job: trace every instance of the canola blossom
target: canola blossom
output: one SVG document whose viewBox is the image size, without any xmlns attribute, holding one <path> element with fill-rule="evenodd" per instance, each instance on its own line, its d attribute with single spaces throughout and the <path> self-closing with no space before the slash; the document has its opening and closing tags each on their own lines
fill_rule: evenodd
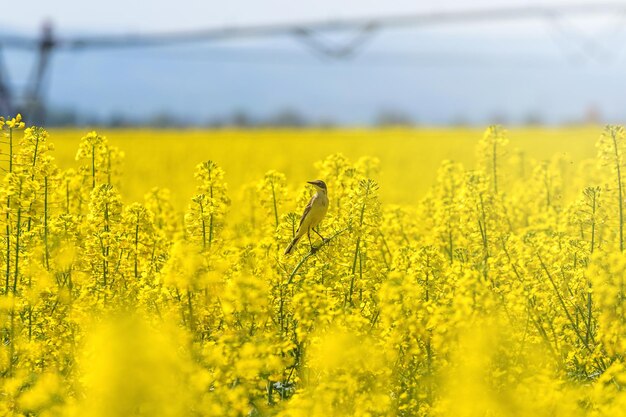
<svg viewBox="0 0 626 417">
<path fill-rule="evenodd" d="M 296 181 L 275 169 L 233 191 L 226 184 L 227 175 L 218 159 L 175 168 L 188 171 L 196 190 L 181 210 L 168 189 L 147 187 L 141 201 L 126 201 L 121 192 L 127 179 L 123 169 L 124 152 L 94 131 L 77 140 L 76 168 L 57 164 L 51 135 L 42 128 L 25 126 L 20 117 L 0 120 L 3 178 L 0 189 L 0 415 L 39 416 L 598 416 L 625 415 L 626 349 L 625 161 L 626 134 L 623 128 L 609 125 L 598 135 L 596 157 L 573 164 L 560 153 L 547 160 L 521 162 L 520 152 L 503 127 L 490 126 L 477 144 L 475 165 L 468 166 L 449 160 L 442 162 L 431 187 L 418 204 L 388 204 L 381 199 L 384 188 L 395 186 L 379 180 L 383 167 L 375 154 L 352 160 L 337 152 L 315 163 L 316 176 Z M 287 257 L 283 253 L 298 227 L 301 212 L 312 192 L 304 181 L 322 178 L 328 186 L 330 206 L 320 228 L 325 241 L 312 234 L 314 250 L 303 242 Z"/>
</svg>

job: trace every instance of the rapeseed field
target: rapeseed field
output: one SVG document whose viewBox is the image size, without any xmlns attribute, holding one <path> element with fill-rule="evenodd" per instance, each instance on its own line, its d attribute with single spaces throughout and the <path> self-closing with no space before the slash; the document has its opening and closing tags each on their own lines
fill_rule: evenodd
<svg viewBox="0 0 626 417">
<path fill-rule="evenodd" d="M 625 411 L 626 266 L 624 224 L 626 132 L 620 127 L 510 131 L 495 125 L 483 132 L 459 129 L 449 130 L 182 132 L 170 131 L 52 132 L 25 126 L 19 117 L 1 120 L 2 168 L 0 227 L 0 414 L 22 416 L 617 416 Z M 284 254 L 313 190 L 305 181 L 324 179 L 331 203 L 317 235 L 301 241 L 290 256 Z"/>
</svg>

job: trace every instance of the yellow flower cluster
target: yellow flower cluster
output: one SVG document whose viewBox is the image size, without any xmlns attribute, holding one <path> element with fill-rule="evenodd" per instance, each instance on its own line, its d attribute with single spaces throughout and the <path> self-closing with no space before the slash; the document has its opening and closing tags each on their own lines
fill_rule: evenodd
<svg viewBox="0 0 626 417">
<path fill-rule="evenodd" d="M 626 135 L 621 127 L 608 126 L 598 141 L 598 158 L 573 167 L 559 155 L 549 161 L 525 162 L 501 127 L 489 127 L 477 148 L 477 166 L 470 168 L 444 160 L 429 192 L 417 206 L 381 203 L 380 162 L 375 156 L 352 161 L 338 153 L 317 162 L 318 177 L 328 184 L 331 205 L 320 231 L 326 240 L 302 241 L 290 257 L 282 254 L 298 227 L 300 212 L 313 190 L 291 189 L 285 175 L 272 169 L 231 196 L 225 181 L 227 173 L 211 159 L 195 166 L 197 191 L 182 214 L 176 210 L 167 189 L 148 187 L 143 201 L 127 203 L 123 197 L 122 152 L 94 131 L 78 143 L 78 169 L 58 168 L 46 130 L 28 127 L 18 117 L 0 122 L 6 172 L 0 190 L 0 415 L 31 416 L 523 416 L 625 416 L 626 392 L 626 257 L 624 253 L 624 188 Z"/>
</svg>

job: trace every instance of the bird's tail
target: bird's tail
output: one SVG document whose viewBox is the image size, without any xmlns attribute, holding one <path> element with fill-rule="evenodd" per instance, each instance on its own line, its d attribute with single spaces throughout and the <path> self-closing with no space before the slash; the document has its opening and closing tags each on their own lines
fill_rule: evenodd
<svg viewBox="0 0 626 417">
<path fill-rule="evenodd" d="M 292 251 L 294 247 L 298 242 L 301 238 L 301 236 L 296 236 L 291 242 L 287 248 L 284 253 L 285 255 L 289 255 Z"/>
</svg>

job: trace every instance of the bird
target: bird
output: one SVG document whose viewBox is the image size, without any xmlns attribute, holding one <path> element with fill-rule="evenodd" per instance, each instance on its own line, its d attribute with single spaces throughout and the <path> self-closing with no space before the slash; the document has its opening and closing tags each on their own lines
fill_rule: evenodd
<svg viewBox="0 0 626 417">
<path fill-rule="evenodd" d="M 283 254 L 287 255 L 291 253 L 294 247 L 305 234 L 308 236 L 310 246 L 313 252 L 313 247 L 311 243 L 310 232 L 312 229 L 325 242 L 325 238 L 316 230 L 316 228 L 324 218 L 328 209 L 329 203 L 327 187 L 324 181 L 320 180 L 313 181 L 306 181 L 315 187 L 316 192 L 311 198 L 309 202 L 305 208 L 299 224 L 299 226 L 293 239 Z"/>
</svg>

